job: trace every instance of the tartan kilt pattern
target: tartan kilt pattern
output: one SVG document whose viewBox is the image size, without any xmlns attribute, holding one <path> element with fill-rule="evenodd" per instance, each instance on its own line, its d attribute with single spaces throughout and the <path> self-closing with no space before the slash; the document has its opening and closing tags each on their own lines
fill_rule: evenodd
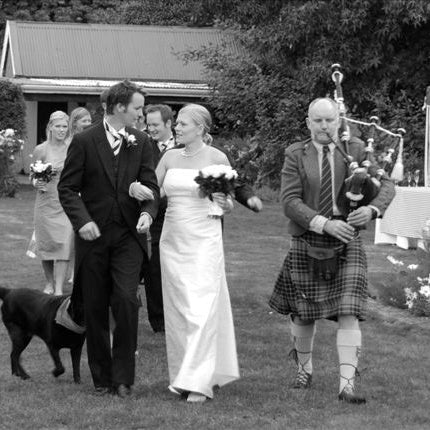
<svg viewBox="0 0 430 430">
<path fill-rule="evenodd" d="M 309 320 L 325 318 L 337 320 L 338 315 L 354 315 L 363 321 L 368 292 L 367 287 L 367 265 L 365 252 L 359 236 L 346 245 L 345 260 L 340 259 L 336 276 L 330 281 L 315 279 L 308 269 L 307 244 L 319 247 L 334 247 L 338 248 L 342 246 L 342 242 L 333 237 L 308 231 L 300 237 L 293 237 L 291 241 L 291 247 L 284 261 L 283 266 L 279 274 L 271 297 L 269 301 L 269 307 L 282 314 L 291 314 L 299 316 L 302 320 Z"/>
</svg>

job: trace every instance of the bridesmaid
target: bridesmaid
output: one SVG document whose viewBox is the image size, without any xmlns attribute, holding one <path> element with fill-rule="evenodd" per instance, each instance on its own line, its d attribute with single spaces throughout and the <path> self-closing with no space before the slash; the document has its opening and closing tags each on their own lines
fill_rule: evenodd
<svg viewBox="0 0 430 430">
<path fill-rule="evenodd" d="M 52 163 L 54 175 L 49 182 L 39 179 L 33 181 L 33 185 L 37 190 L 34 212 L 35 236 L 35 253 L 41 260 L 46 279 L 45 293 L 49 294 L 62 295 L 68 265 L 73 255 L 74 247 L 74 234 L 71 223 L 63 210 L 58 197 L 57 186 L 67 153 L 68 122 L 69 118 L 67 114 L 61 111 L 57 111 L 51 114 L 46 130 L 47 140 L 36 147 L 33 153 L 33 162 L 40 160 L 44 163 Z"/>
</svg>

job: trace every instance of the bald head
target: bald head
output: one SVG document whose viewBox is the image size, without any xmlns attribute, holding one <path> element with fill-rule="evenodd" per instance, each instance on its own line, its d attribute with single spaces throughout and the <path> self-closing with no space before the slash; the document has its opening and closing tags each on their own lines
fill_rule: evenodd
<svg viewBox="0 0 430 430">
<path fill-rule="evenodd" d="M 312 111 L 316 109 L 316 110 L 325 109 L 333 109 L 337 114 L 338 112 L 338 106 L 336 102 L 332 99 L 328 97 L 324 97 L 326 98 L 319 98 L 315 99 L 309 104 L 308 111 L 308 116 L 310 116 Z"/>
<path fill-rule="evenodd" d="M 311 102 L 308 109 L 308 116 L 306 120 L 307 125 L 311 133 L 312 140 L 320 144 L 328 144 L 333 140 L 337 139 L 337 135 L 339 126 L 339 118 L 338 107 L 335 101 L 329 98 L 318 98 Z"/>
</svg>

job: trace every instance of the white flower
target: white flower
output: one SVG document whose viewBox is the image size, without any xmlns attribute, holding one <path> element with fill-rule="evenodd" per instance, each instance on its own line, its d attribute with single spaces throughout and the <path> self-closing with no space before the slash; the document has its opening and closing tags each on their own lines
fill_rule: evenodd
<svg viewBox="0 0 430 430">
<path fill-rule="evenodd" d="M 15 131 L 13 129 L 9 128 L 4 131 L 4 136 L 7 137 L 13 137 L 15 135 Z"/>
<path fill-rule="evenodd" d="M 410 270 L 416 270 L 418 268 L 418 264 L 411 264 L 406 267 Z"/>
<path fill-rule="evenodd" d="M 137 145 L 137 141 L 135 135 L 125 132 L 124 135 L 124 137 L 127 142 L 127 148 L 131 146 L 135 146 Z"/>
<path fill-rule="evenodd" d="M 398 260 L 397 260 L 392 256 L 387 256 L 387 260 L 389 260 L 393 265 L 402 266 L 405 264 L 402 261 Z"/>
<path fill-rule="evenodd" d="M 211 165 L 201 169 L 201 173 L 203 177 L 210 177 L 217 178 L 223 175 L 229 180 L 237 178 L 238 174 L 235 170 L 231 168 L 231 166 L 220 164 L 222 165 Z"/>
<path fill-rule="evenodd" d="M 411 288 L 407 287 L 404 289 L 406 300 L 406 304 L 410 310 L 413 306 L 414 302 L 418 296 L 416 292 L 413 292 Z"/>
<path fill-rule="evenodd" d="M 40 160 L 36 160 L 36 162 L 31 164 L 30 165 L 30 170 L 35 173 L 41 173 L 45 171 L 48 167 L 48 166 L 52 166 L 51 163 L 44 163 Z"/>
<path fill-rule="evenodd" d="M 430 285 L 424 285 L 420 287 L 419 293 L 427 298 L 430 298 Z"/>
</svg>

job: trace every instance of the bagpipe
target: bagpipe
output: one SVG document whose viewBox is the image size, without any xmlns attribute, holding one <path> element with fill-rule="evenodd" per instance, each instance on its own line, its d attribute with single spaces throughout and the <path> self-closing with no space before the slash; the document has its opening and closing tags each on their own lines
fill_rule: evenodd
<svg viewBox="0 0 430 430">
<path fill-rule="evenodd" d="M 339 64 L 333 64 L 331 77 L 335 85 L 334 95 L 334 99 L 338 106 L 340 123 L 339 132 L 339 141 L 332 140 L 341 154 L 348 168 L 349 175 L 345 181 L 346 187 L 346 196 L 349 200 L 351 212 L 361 206 L 369 204 L 377 195 L 381 186 L 381 179 L 388 176 L 396 182 L 402 181 L 404 172 L 403 161 L 403 137 L 406 132 L 404 128 L 399 128 L 394 132 L 388 130 L 380 126 L 380 122 L 378 117 L 374 116 L 370 117 L 370 122 L 361 121 L 347 117 L 342 88 L 343 75 Z M 349 145 L 351 138 L 350 128 L 349 123 L 364 126 L 370 128 L 367 137 L 365 151 L 366 155 L 364 160 L 359 165 L 359 160 L 354 160 L 349 151 Z M 393 141 L 391 145 L 387 150 L 378 163 L 375 159 L 375 138 L 376 130 L 385 134 L 391 137 Z M 397 149 L 397 155 L 395 163 L 393 164 L 393 156 Z M 387 170 L 393 166 L 391 173 Z"/>
</svg>

